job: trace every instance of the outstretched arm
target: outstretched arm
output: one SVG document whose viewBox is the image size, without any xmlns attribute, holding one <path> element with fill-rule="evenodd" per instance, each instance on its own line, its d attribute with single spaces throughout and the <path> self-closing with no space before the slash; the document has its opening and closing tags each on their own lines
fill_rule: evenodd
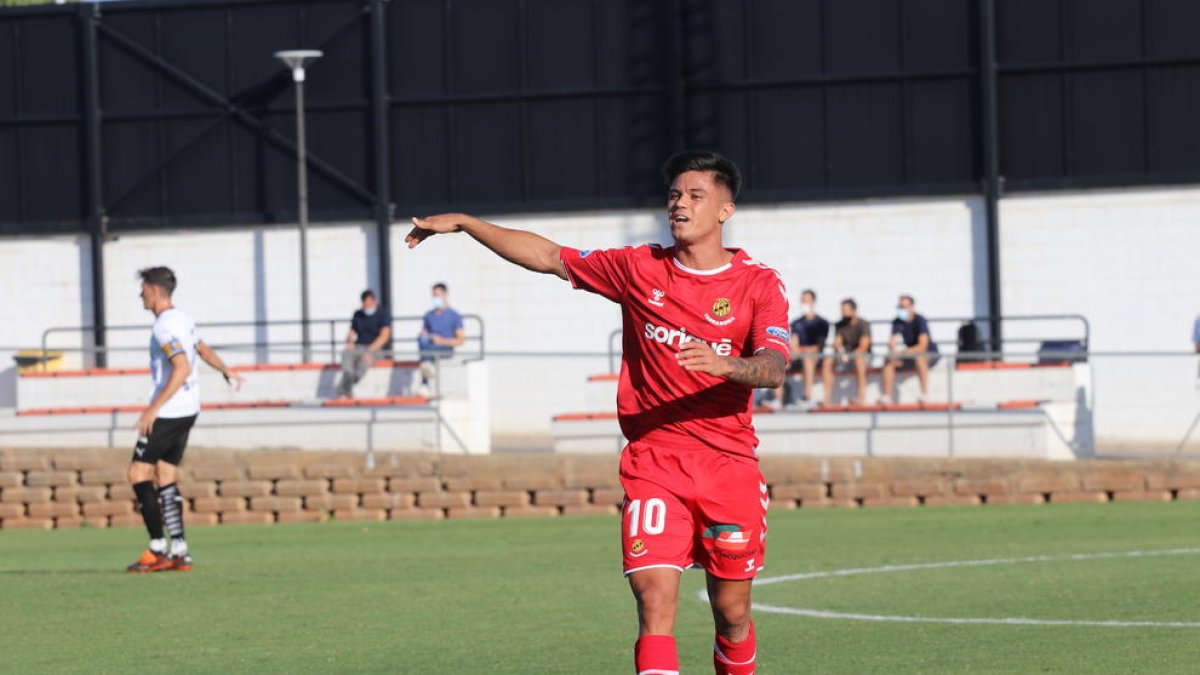
<svg viewBox="0 0 1200 675">
<path fill-rule="evenodd" d="M 425 218 L 413 218 L 414 229 L 406 236 L 405 241 L 409 248 L 414 248 L 427 238 L 436 234 L 464 232 L 504 259 L 532 271 L 545 274 L 552 274 L 566 280 L 567 274 L 560 259 L 561 246 L 532 232 L 505 228 L 465 214 L 442 214 Z"/>
</svg>

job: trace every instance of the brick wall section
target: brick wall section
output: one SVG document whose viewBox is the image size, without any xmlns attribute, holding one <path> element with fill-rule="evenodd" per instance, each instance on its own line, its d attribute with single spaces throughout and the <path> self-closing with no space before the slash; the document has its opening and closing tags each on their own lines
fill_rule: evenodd
<svg viewBox="0 0 1200 675">
<path fill-rule="evenodd" d="M 373 468 L 365 468 L 362 455 L 344 453 L 284 452 L 237 452 L 195 449 L 187 457 L 179 479 L 189 526 L 310 522 L 615 515 L 623 500 L 615 455 L 508 454 L 485 456 L 438 456 L 415 454 L 381 454 Z M 869 459 L 767 456 L 761 462 L 773 509 L 975 506 L 986 508 L 1000 505 L 1200 500 L 1200 461 L 1163 462 L 1094 460 L 1067 463 L 1005 460 Z M 142 524 L 124 471 L 130 455 L 126 450 L 21 450 L 0 448 L 0 529 L 25 529 L 138 527 Z"/>
</svg>

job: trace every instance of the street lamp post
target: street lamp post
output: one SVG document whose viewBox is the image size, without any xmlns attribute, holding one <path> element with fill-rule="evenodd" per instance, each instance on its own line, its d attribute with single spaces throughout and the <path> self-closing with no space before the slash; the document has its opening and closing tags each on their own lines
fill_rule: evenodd
<svg viewBox="0 0 1200 675">
<path fill-rule="evenodd" d="M 285 50 L 273 54 L 291 71 L 295 85 L 297 153 L 298 218 L 300 241 L 301 311 L 302 333 L 302 360 L 307 363 L 311 361 L 310 320 L 309 311 L 307 237 L 308 215 L 307 162 L 304 100 L 305 65 L 321 57 L 323 52 L 316 50 Z"/>
</svg>

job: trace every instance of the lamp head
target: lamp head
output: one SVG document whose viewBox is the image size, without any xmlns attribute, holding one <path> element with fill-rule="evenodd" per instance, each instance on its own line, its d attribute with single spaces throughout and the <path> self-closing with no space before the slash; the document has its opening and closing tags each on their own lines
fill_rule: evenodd
<svg viewBox="0 0 1200 675">
<path fill-rule="evenodd" d="M 294 81 L 298 83 L 303 82 L 305 78 L 305 65 L 323 56 L 323 52 L 319 50 L 302 50 L 286 50 L 275 52 L 274 56 L 279 59 L 292 71 Z"/>
</svg>

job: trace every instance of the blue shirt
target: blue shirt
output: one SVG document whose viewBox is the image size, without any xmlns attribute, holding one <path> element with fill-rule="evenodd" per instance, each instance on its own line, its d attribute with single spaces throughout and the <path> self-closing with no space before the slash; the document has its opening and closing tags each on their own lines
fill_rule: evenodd
<svg viewBox="0 0 1200 675">
<path fill-rule="evenodd" d="M 926 318 L 919 314 L 915 314 L 911 322 L 901 320 L 897 318 L 892 324 L 892 335 L 901 334 L 906 347 L 912 347 L 916 345 L 921 335 L 929 335 L 928 353 L 937 353 L 938 349 L 930 333 Z"/>
<path fill-rule="evenodd" d="M 463 328 L 463 323 L 461 315 L 451 308 L 446 308 L 440 312 L 433 310 L 428 311 L 423 318 L 423 330 L 430 336 L 439 336 L 445 338 L 453 338 L 457 336 L 457 332 Z M 428 344 L 422 346 L 422 351 L 443 351 L 452 352 L 454 348 L 449 346 Z"/>
<path fill-rule="evenodd" d="M 793 321 L 791 325 L 791 333 L 797 337 L 799 345 L 803 347 L 823 347 L 827 341 L 830 330 L 830 325 L 828 321 L 819 315 L 815 315 L 812 319 L 803 316 Z"/>
<path fill-rule="evenodd" d="M 1196 345 L 1200 345 L 1200 316 L 1198 316 L 1195 322 L 1193 332 L 1193 341 Z"/>
<path fill-rule="evenodd" d="M 351 328 L 356 335 L 355 345 L 369 345 L 377 339 L 383 328 L 391 326 L 392 318 L 389 311 L 382 306 L 377 306 L 376 312 L 372 315 L 368 315 L 361 309 L 357 310 L 352 317 Z"/>
</svg>

